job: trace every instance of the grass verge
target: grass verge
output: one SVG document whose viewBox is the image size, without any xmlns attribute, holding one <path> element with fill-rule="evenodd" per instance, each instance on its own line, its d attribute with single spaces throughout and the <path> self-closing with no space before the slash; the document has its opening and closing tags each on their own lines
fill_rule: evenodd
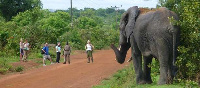
<svg viewBox="0 0 200 88">
<path fill-rule="evenodd" d="M 158 82 L 159 75 L 156 75 L 152 74 L 152 80 L 155 81 L 151 84 L 137 85 L 135 81 L 135 74 L 133 66 L 133 64 L 129 64 L 131 65 L 121 70 L 117 71 L 117 73 L 115 73 L 112 77 L 104 79 L 101 84 L 94 86 L 92 87 L 95 88 L 199 88 L 196 82 L 192 81 L 184 80 L 179 80 L 181 79 L 174 81 L 174 83 L 170 85 L 157 85 L 157 80 Z"/>
</svg>

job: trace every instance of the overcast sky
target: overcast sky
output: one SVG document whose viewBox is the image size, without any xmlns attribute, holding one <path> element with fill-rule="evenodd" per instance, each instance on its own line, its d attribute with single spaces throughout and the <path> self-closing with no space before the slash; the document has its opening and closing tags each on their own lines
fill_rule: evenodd
<svg viewBox="0 0 200 88">
<path fill-rule="evenodd" d="M 158 3 L 158 0 L 72 0 L 73 6 L 73 8 L 82 9 L 86 7 L 98 9 L 99 8 L 111 8 L 109 7 L 114 6 L 121 7 L 118 9 L 123 9 L 127 10 L 129 7 L 134 6 L 144 7 L 155 8 L 157 3 Z M 70 8 L 70 0 L 41 0 L 43 5 L 43 9 L 56 9 L 65 10 L 69 8 Z"/>
</svg>

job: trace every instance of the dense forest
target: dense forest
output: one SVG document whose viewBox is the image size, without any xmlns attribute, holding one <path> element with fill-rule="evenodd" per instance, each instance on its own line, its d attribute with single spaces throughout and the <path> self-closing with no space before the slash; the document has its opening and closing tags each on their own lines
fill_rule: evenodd
<svg viewBox="0 0 200 88">
<path fill-rule="evenodd" d="M 112 43 L 118 43 L 119 31 L 119 23 L 121 16 L 126 10 L 120 9 L 117 10 L 113 8 L 99 9 L 88 8 L 80 9 L 73 8 L 73 20 L 71 20 L 70 9 L 64 10 L 57 10 L 53 12 L 48 10 L 42 9 L 42 5 L 40 0 L 1 0 L 0 3 L 0 47 L 1 51 L 0 53 L 0 57 L 11 55 L 19 55 L 19 44 L 20 38 L 27 39 L 31 46 L 31 51 L 37 51 L 41 48 L 41 44 L 43 44 L 46 42 L 53 44 L 60 42 L 63 44 L 65 44 L 67 40 L 71 46 L 75 49 L 84 49 L 85 44 L 88 39 L 92 42 L 96 49 L 102 49 L 108 47 Z M 178 53 L 177 63 L 176 63 L 179 68 L 177 76 L 178 79 L 196 80 L 197 77 L 200 77 L 200 70 L 199 66 L 200 60 L 200 15 L 200 4 L 199 0 L 159 0 L 157 7 L 164 6 L 178 14 L 180 19 L 178 22 L 173 22 L 180 26 L 181 31 L 180 46 L 178 47 L 179 55 Z M 26 3 L 28 4 L 21 4 Z"/>
</svg>

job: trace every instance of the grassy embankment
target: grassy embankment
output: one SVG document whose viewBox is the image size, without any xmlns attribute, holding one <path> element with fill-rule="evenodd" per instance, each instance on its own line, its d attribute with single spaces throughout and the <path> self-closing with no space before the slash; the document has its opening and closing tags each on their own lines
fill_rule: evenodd
<svg viewBox="0 0 200 88">
<path fill-rule="evenodd" d="M 92 87 L 95 88 L 198 88 L 198 86 L 196 82 L 192 81 L 178 79 L 176 78 L 173 84 L 169 85 L 157 85 L 157 82 L 159 78 L 159 73 L 155 72 L 153 72 L 153 71 L 157 71 L 156 70 L 152 68 L 152 78 L 153 82 L 152 84 L 136 85 L 135 79 L 135 75 L 133 65 L 134 64 L 130 64 L 130 65 L 121 70 L 120 70 L 111 77 L 109 78 L 104 79 L 101 84 L 100 84 Z M 153 65 L 155 62 L 155 60 L 153 60 Z M 159 66 L 154 67 L 157 69 L 158 67 Z"/>
</svg>

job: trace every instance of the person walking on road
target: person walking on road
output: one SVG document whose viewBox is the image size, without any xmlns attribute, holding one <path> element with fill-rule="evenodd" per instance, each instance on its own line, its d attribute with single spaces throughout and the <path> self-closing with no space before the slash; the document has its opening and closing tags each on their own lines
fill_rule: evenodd
<svg viewBox="0 0 200 88">
<path fill-rule="evenodd" d="M 45 61 L 46 59 L 50 60 L 51 64 L 53 64 L 52 59 L 49 54 L 49 50 L 48 43 L 45 43 L 45 45 L 42 50 L 44 52 L 43 57 L 43 66 L 46 66 Z"/>
<path fill-rule="evenodd" d="M 88 63 L 90 63 L 90 58 L 93 64 L 93 55 L 92 54 L 94 47 L 91 43 L 90 40 L 88 40 L 86 45 L 85 48 L 87 53 Z"/>
<path fill-rule="evenodd" d="M 64 53 L 64 63 L 62 64 L 66 64 L 66 62 L 67 60 L 70 65 L 70 58 L 71 48 L 68 43 L 69 42 L 67 42 L 63 50 L 64 51 L 63 55 Z"/>
<path fill-rule="evenodd" d="M 60 43 L 58 43 L 56 47 L 57 58 L 56 59 L 56 63 L 60 63 L 60 59 L 61 49 Z"/>
</svg>

